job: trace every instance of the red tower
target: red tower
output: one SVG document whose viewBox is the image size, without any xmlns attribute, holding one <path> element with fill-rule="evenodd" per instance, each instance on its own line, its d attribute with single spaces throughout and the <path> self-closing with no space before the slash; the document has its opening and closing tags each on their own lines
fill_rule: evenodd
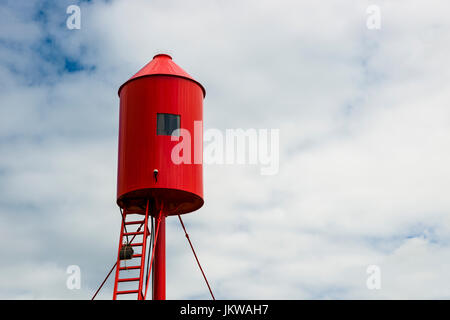
<svg viewBox="0 0 450 320">
<path fill-rule="evenodd" d="M 146 298 L 150 275 L 153 270 L 153 299 L 161 300 L 165 298 L 165 217 L 172 215 L 178 215 L 198 210 L 203 204 L 202 141 L 203 100 L 205 93 L 203 86 L 172 61 L 171 56 L 164 54 L 159 54 L 119 88 L 120 107 L 117 201 L 122 213 L 122 223 L 116 269 L 113 300 L 120 295 L 137 294 L 137 298 L 141 300 Z M 174 149 L 183 141 L 184 148 L 181 152 L 188 152 L 192 160 L 179 163 L 173 159 Z"/>
</svg>

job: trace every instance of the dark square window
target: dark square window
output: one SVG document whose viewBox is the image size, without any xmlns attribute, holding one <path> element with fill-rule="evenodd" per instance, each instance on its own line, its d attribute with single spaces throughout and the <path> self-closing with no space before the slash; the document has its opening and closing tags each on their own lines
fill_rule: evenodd
<svg viewBox="0 0 450 320">
<path fill-rule="evenodd" d="M 180 115 L 169 114 L 163 113 L 158 113 L 157 116 L 157 135 L 172 135 L 173 131 L 180 128 Z"/>
</svg>

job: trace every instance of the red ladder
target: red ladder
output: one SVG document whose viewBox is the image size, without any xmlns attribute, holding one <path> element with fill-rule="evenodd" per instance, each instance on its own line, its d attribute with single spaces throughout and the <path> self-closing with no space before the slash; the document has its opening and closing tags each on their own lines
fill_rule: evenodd
<svg viewBox="0 0 450 320">
<path fill-rule="evenodd" d="M 116 300 L 118 295 L 137 294 L 137 300 L 144 300 L 143 286 L 144 284 L 146 248 L 147 244 L 147 239 L 150 234 L 148 227 L 149 215 L 149 203 L 147 200 L 147 203 L 144 220 L 135 220 L 127 221 L 127 218 L 131 215 L 138 214 L 124 209 L 122 216 L 123 217 L 121 227 L 119 247 L 117 259 L 115 279 L 113 296 L 113 300 Z M 132 255 L 132 259 L 128 260 L 120 260 L 120 251 L 124 243 L 131 245 L 133 249 L 141 248 L 141 251 Z M 138 282 L 138 288 L 124 289 L 119 290 L 119 285 Z M 122 276 L 130 271 L 138 271 L 138 275 L 123 277 Z M 137 265 L 126 266 L 126 263 L 134 261 L 137 259 L 141 262 Z M 132 232 L 127 229 L 134 226 L 140 226 Z M 137 236 L 138 240 L 134 241 Z M 133 237 L 129 240 L 129 236 Z M 142 241 L 140 238 L 142 235 Z"/>
</svg>

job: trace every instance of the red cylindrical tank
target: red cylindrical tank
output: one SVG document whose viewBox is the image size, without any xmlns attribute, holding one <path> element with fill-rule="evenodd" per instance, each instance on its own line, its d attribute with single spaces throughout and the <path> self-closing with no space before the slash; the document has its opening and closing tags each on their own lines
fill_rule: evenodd
<svg viewBox="0 0 450 320">
<path fill-rule="evenodd" d="M 171 56 L 164 54 L 158 54 L 142 69 L 119 88 L 120 106 L 119 141 L 117 203 L 121 208 L 144 213 L 147 198 L 153 200 L 158 209 L 163 204 L 165 215 L 181 214 L 199 209 L 203 204 L 203 170 L 202 166 L 203 140 L 203 100 L 205 93 L 203 86 L 172 61 Z M 190 146 L 190 150 L 183 150 L 181 154 L 190 151 L 191 161 L 177 164 L 171 158 L 173 147 L 184 141 L 184 147 Z M 176 129 L 186 129 L 190 136 L 180 135 L 178 141 L 172 141 L 171 132 Z"/>
</svg>

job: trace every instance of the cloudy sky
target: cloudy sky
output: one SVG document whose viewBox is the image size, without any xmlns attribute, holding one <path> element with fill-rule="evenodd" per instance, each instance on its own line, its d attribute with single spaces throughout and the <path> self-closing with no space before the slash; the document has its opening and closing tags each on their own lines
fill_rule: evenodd
<svg viewBox="0 0 450 320">
<path fill-rule="evenodd" d="M 209 164 L 204 166 L 205 206 L 198 211 L 183 218 L 217 299 L 343 299 L 450 298 L 450 62 L 450 26 L 448 1 L 393 0 L 353 1 L 230 1 L 220 0 L 198 1 L 5 1 L 0 2 L 0 297 L 4 299 L 90 299 L 115 260 L 120 226 L 119 210 L 115 202 L 117 159 L 118 109 L 117 88 L 159 52 L 171 53 L 173 60 L 204 85 L 207 93 L 204 103 L 204 129 L 280 129 L 279 172 L 274 175 L 261 175 L 258 165 L 229 165 Z M 167 299 L 209 299 L 208 292 L 177 219 L 169 217 L 167 235 Z M 81 7 L 81 29 L 68 30 L 66 8 L 73 3 Z M 78 265 L 81 270 L 81 290 L 71 290 L 66 287 L 68 265 Z M 371 290 L 367 287 L 368 267 L 376 264 L 381 272 L 381 289 Z M 367 29 L 368 5 L 376 5 L 381 14 L 381 29 Z M 113 282 L 110 278 L 98 298 L 111 299 Z"/>
</svg>

